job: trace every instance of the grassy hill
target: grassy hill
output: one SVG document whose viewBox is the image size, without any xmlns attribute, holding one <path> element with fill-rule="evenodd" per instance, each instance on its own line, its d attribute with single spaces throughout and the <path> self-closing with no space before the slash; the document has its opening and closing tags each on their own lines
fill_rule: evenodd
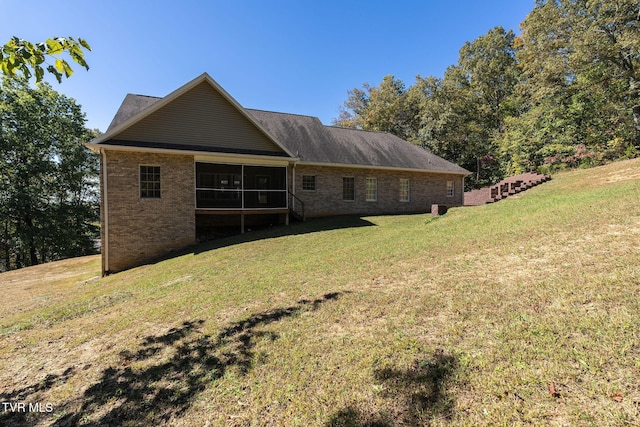
<svg viewBox="0 0 640 427">
<path fill-rule="evenodd" d="M 451 210 L 445 216 L 415 215 L 324 219 L 218 241 L 163 261 L 99 279 L 99 258 L 82 258 L 0 274 L 0 401 L 30 405 L 41 412 L 0 412 L 0 425 L 315 425 L 319 426 L 398 425 L 638 425 L 640 416 L 640 160 L 559 174 L 550 182 L 496 204 Z"/>
</svg>

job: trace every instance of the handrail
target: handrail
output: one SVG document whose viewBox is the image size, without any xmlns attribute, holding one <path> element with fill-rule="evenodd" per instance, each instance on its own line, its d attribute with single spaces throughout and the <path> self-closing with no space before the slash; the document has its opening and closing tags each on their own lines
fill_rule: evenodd
<svg viewBox="0 0 640 427">
<path fill-rule="evenodd" d="M 305 213 L 304 202 L 293 193 L 290 191 L 288 191 L 289 195 L 293 198 L 293 202 L 290 206 L 291 211 L 295 213 L 300 216 L 302 221 L 304 222 L 305 220 Z M 299 214 L 298 211 L 302 211 Z"/>
</svg>

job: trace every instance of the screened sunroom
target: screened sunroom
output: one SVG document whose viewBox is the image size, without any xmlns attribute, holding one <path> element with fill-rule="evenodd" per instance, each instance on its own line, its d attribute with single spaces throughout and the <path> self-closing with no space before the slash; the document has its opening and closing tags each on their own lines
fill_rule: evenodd
<svg viewBox="0 0 640 427">
<path fill-rule="evenodd" d="M 196 162 L 196 209 L 223 209 L 242 210 L 287 209 L 287 167 L 236 165 Z"/>
<path fill-rule="evenodd" d="M 199 239 L 204 240 L 221 235 L 243 232 L 250 227 L 260 227 L 279 224 L 286 224 L 288 220 L 287 168 L 283 166 L 266 166 L 195 162 L 196 183 L 196 226 Z"/>
</svg>

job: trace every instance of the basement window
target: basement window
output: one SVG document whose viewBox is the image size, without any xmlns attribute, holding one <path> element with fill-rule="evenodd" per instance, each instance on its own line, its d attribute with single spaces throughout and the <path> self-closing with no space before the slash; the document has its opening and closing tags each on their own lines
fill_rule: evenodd
<svg viewBox="0 0 640 427">
<path fill-rule="evenodd" d="M 161 198 L 161 179 L 160 166 L 149 166 L 141 165 L 140 168 L 139 180 L 140 186 L 140 198 Z"/>
</svg>

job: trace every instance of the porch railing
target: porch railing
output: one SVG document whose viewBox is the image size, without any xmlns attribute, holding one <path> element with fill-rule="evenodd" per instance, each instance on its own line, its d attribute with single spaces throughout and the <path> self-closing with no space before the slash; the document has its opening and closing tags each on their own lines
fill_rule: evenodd
<svg viewBox="0 0 640 427">
<path fill-rule="evenodd" d="M 304 202 L 294 194 L 290 191 L 288 191 L 291 200 L 289 204 L 291 214 L 300 221 L 305 221 L 305 211 Z"/>
<path fill-rule="evenodd" d="M 235 189 L 218 189 L 196 188 L 196 208 L 201 209 L 287 209 L 287 190 L 257 190 L 253 189 L 249 190 Z"/>
</svg>

